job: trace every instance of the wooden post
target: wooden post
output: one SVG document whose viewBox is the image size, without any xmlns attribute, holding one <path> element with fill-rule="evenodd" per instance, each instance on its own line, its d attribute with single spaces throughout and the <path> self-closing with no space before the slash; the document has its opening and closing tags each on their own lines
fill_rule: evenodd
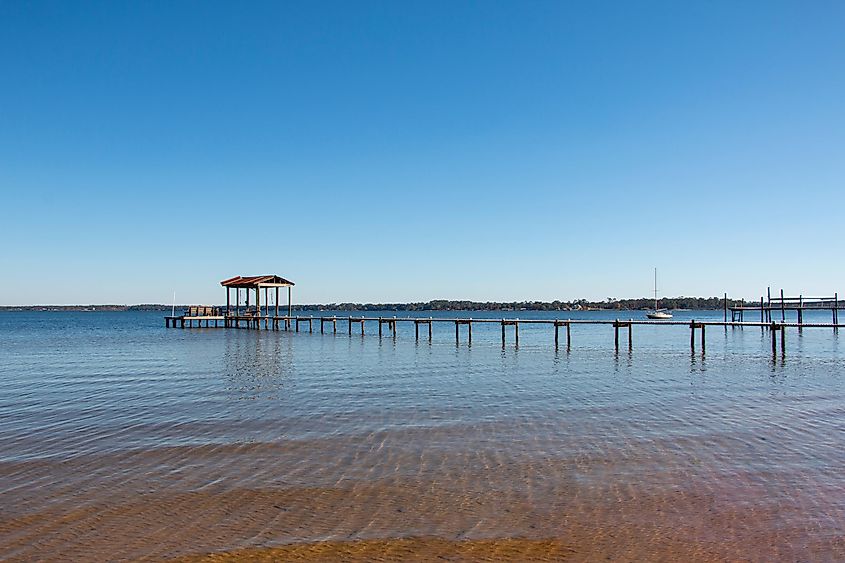
<svg viewBox="0 0 845 563">
<path fill-rule="evenodd" d="M 705 338 L 705 331 L 706 325 L 702 323 L 700 324 L 701 334 L 701 342 L 702 354 L 706 353 L 705 352 L 706 347 Z"/>
<path fill-rule="evenodd" d="M 431 317 L 430 317 L 428 325 L 428 337 L 430 343 L 432 340 L 432 327 L 433 323 Z"/>
<path fill-rule="evenodd" d="M 383 320 L 380 316 L 378 319 L 378 333 L 380 339 L 382 336 L 382 324 Z"/>
<path fill-rule="evenodd" d="M 799 304 L 797 313 L 799 326 L 803 324 L 803 296 L 799 294 Z"/>
<path fill-rule="evenodd" d="M 365 332 L 365 322 L 363 318 L 363 316 L 360 321 L 361 329 L 361 335 L 364 336 Z"/>
<path fill-rule="evenodd" d="M 472 322 L 471 317 L 468 324 L 468 344 L 471 345 L 472 343 Z"/>
<path fill-rule="evenodd" d="M 459 324 L 457 320 L 455 322 L 455 330 L 456 344 L 460 343 L 459 342 Z"/>
<path fill-rule="evenodd" d="M 415 341 L 418 341 L 419 339 L 419 323 L 416 319 L 414 322 L 415 328 Z"/>
<path fill-rule="evenodd" d="M 275 289 L 275 315 L 273 316 L 278 317 L 279 315 L 279 288 L 278 285 Z"/>
<path fill-rule="evenodd" d="M 501 324 L 501 334 L 502 346 L 505 346 L 506 341 L 505 326 L 505 321 L 506 320 L 502 319 Z"/>
<path fill-rule="evenodd" d="M 771 322 L 771 288 L 767 286 L 767 322 Z"/>
<path fill-rule="evenodd" d="M 773 320 L 771 323 L 771 330 L 770 328 L 771 335 L 771 339 L 772 353 L 776 355 L 776 334 L 777 326 L 776 324 Z"/>
<path fill-rule="evenodd" d="M 292 317 L 292 309 L 291 292 L 291 288 L 292 287 L 288 286 L 288 317 Z"/>
<path fill-rule="evenodd" d="M 226 316 L 229 317 L 230 311 L 230 287 L 226 287 L 227 293 L 226 312 Z"/>
<path fill-rule="evenodd" d="M 517 319 L 514 324 L 515 330 L 515 346 L 517 346 L 518 348 L 519 342 L 519 323 L 518 319 Z"/>
<path fill-rule="evenodd" d="M 269 303 L 268 288 L 265 287 L 264 296 L 264 324 L 266 330 L 267 328 L 267 317 L 269 314 Z M 261 314 L 259 317 L 259 325 L 260 321 Z"/>
<path fill-rule="evenodd" d="M 336 317 L 334 317 L 332 318 L 333 330 L 333 334 L 336 334 L 337 332 L 337 321 Z"/>
<path fill-rule="evenodd" d="M 728 305 L 727 294 L 725 291 L 724 296 L 724 322 L 727 323 L 727 315 Z"/>
<path fill-rule="evenodd" d="M 618 351 L 619 345 L 619 323 L 618 319 L 616 319 L 613 324 L 615 332 L 615 350 Z"/>
<path fill-rule="evenodd" d="M 781 304 L 782 322 L 785 322 L 785 313 L 784 294 L 784 290 L 782 289 L 780 290 Z"/>
<path fill-rule="evenodd" d="M 571 322 L 567 320 L 566 329 L 567 350 L 569 350 L 571 346 L 570 328 Z"/>
<path fill-rule="evenodd" d="M 695 320 L 693 319 L 690 323 L 691 334 L 690 337 L 690 343 L 691 351 L 695 351 Z"/>
<path fill-rule="evenodd" d="M 256 295 L 256 311 L 257 315 L 256 320 L 256 328 L 260 329 L 261 314 L 261 310 L 260 287 L 255 287 Z"/>
<path fill-rule="evenodd" d="M 353 335 L 352 334 L 352 320 L 351 316 L 349 317 L 348 318 L 348 326 L 349 336 Z"/>
<path fill-rule="evenodd" d="M 630 351 L 632 348 L 632 327 L 633 323 L 629 321 L 628 328 L 628 347 Z M 631 321 L 633 320 L 632 318 Z"/>
<path fill-rule="evenodd" d="M 392 337 L 395 339 L 397 336 L 396 323 L 397 322 L 395 316 L 391 323 L 392 335 Z"/>
<path fill-rule="evenodd" d="M 555 349 L 557 349 L 559 345 L 559 327 L 558 322 L 559 321 L 555 320 L 554 325 L 554 341 Z"/>
<path fill-rule="evenodd" d="M 786 332 L 785 328 L 782 324 L 780 328 L 781 338 L 781 354 L 784 355 L 785 353 L 785 332 Z"/>
<path fill-rule="evenodd" d="M 761 296 L 760 301 L 760 318 L 761 316 L 760 322 L 762 323 L 766 322 L 765 317 L 764 300 L 763 296 Z M 761 330 L 765 330 L 762 328 L 761 326 Z"/>
<path fill-rule="evenodd" d="M 837 291 L 834 295 L 834 325 L 838 325 L 838 308 L 839 310 L 838 303 L 838 293 Z M 837 331 L 837 328 L 833 329 Z"/>
</svg>

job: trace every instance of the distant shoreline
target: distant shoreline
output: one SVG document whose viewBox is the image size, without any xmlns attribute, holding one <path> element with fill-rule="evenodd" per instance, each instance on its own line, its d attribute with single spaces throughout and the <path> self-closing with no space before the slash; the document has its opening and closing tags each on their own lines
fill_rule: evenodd
<svg viewBox="0 0 845 563">
<path fill-rule="evenodd" d="M 342 303 L 320 304 L 296 304 L 291 308 L 295 311 L 460 311 L 568 311 L 603 310 L 647 310 L 653 308 L 653 299 L 641 298 L 639 299 L 607 300 L 599 302 L 584 300 L 566 301 L 480 302 L 460 300 L 435 300 L 427 302 L 405 303 Z M 47 312 L 76 311 L 80 312 L 93 311 L 170 311 L 174 305 L 159 304 L 119 305 L 115 304 L 91 304 L 87 305 L 34 305 L 0 306 L 0 311 L 38 311 Z M 674 298 L 661 298 L 660 307 L 676 310 L 706 310 L 723 309 L 725 299 L 716 297 L 705 298 L 697 297 L 678 297 Z M 742 301 L 728 299 L 728 306 L 737 305 Z M 176 305 L 176 309 L 184 309 L 190 305 Z M 280 308 L 288 309 L 286 304 L 280 304 Z M 225 305 L 201 304 L 226 307 Z"/>
</svg>

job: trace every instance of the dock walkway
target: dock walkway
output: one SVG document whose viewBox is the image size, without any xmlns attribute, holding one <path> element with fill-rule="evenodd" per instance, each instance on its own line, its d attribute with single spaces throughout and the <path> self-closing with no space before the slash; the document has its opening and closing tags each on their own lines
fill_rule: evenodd
<svg viewBox="0 0 845 563">
<path fill-rule="evenodd" d="M 703 353 L 706 343 L 706 327 L 738 328 L 755 327 L 771 333 L 773 353 L 778 349 L 776 336 L 780 336 L 780 351 L 785 351 L 785 333 L 787 328 L 806 329 L 830 329 L 837 331 L 845 325 L 837 323 L 717 321 L 696 321 L 613 319 L 570 319 L 456 318 L 412 317 L 325 316 L 278 316 L 274 315 L 187 316 L 165 316 L 166 328 L 192 328 L 205 327 L 217 327 L 232 328 L 275 330 L 314 332 L 315 321 L 319 321 L 320 333 L 326 334 L 326 325 L 330 326 L 333 334 L 337 333 L 338 322 L 345 324 L 350 336 L 359 330 L 361 335 L 365 335 L 365 325 L 378 323 L 378 337 L 383 337 L 385 326 L 393 338 L 397 338 L 397 324 L 402 323 L 413 323 L 415 328 L 415 341 L 420 339 L 420 325 L 427 327 L 428 341 L 432 340 L 434 323 L 454 324 L 456 344 L 461 342 L 461 326 L 466 326 L 467 343 L 472 344 L 472 324 L 500 324 L 502 346 L 507 342 L 507 327 L 512 327 L 514 344 L 519 345 L 519 325 L 546 325 L 552 328 L 555 349 L 560 345 L 560 328 L 565 329 L 565 342 L 567 349 L 571 348 L 573 327 L 581 325 L 604 325 L 614 328 L 614 341 L 616 351 L 620 346 L 620 330 L 627 331 L 627 342 L 629 349 L 633 347 L 632 328 L 639 325 L 685 326 L 690 328 L 690 346 L 694 351 L 698 339 Z"/>
</svg>

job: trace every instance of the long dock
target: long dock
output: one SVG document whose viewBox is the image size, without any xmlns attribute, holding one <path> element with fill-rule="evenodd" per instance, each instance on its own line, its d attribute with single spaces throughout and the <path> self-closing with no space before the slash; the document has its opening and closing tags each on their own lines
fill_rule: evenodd
<svg viewBox="0 0 845 563">
<path fill-rule="evenodd" d="M 314 332 L 314 325 L 319 323 L 320 333 L 326 334 L 328 325 L 334 335 L 338 333 L 338 323 L 345 326 L 347 332 L 350 336 L 355 332 L 365 335 L 365 325 L 377 323 L 379 338 L 383 337 L 386 329 L 392 338 L 397 338 L 397 324 L 402 323 L 413 323 L 415 328 L 415 340 L 420 340 L 420 326 L 426 327 L 428 340 L 432 341 L 434 324 L 453 324 L 456 344 L 461 342 L 461 326 L 465 327 L 467 343 L 472 344 L 472 329 L 474 324 L 500 324 L 502 346 L 507 344 L 508 327 L 512 327 L 513 343 L 519 346 L 519 325 L 546 325 L 552 328 L 554 347 L 558 348 L 561 342 L 560 333 L 564 328 L 566 349 L 571 349 L 573 327 L 581 325 L 604 325 L 614 328 L 614 347 L 618 351 L 620 347 L 620 331 L 625 331 L 629 350 L 633 347 L 633 327 L 639 325 L 668 326 L 684 326 L 690 328 L 690 347 L 694 352 L 698 340 L 703 353 L 706 345 L 706 327 L 737 328 L 755 327 L 770 331 L 773 353 L 786 351 L 786 328 L 807 329 L 830 329 L 837 331 L 845 325 L 836 323 L 717 321 L 695 321 L 612 319 L 563 319 L 469 318 L 330 316 L 280 316 L 272 315 L 188 316 L 165 316 L 165 325 L 169 328 L 192 328 L 207 327 L 276 330 Z"/>
<path fill-rule="evenodd" d="M 307 329 L 313 333 L 315 321 L 319 321 L 320 332 L 325 334 L 327 325 L 336 335 L 338 323 L 345 324 L 349 335 L 353 335 L 353 327 L 364 336 L 366 324 L 378 323 L 378 337 L 383 337 L 386 329 L 396 339 L 398 323 L 414 323 L 415 340 L 420 340 L 420 326 L 425 328 L 430 342 L 433 336 L 433 325 L 440 323 L 454 324 L 455 344 L 461 343 L 462 326 L 468 343 L 472 343 L 473 325 L 479 323 L 500 324 L 502 346 L 507 345 L 507 332 L 512 331 L 514 345 L 519 346 L 519 325 L 546 325 L 551 327 L 555 349 L 560 346 L 560 331 L 564 328 L 567 351 L 571 348 L 573 327 L 581 325 L 610 325 L 614 330 L 614 345 L 617 352 L 620 347 L 620 332 L 624 330 L 629 350 L 633 347 L 633 326 L 640 325 L 688 326 L 690 331 L 690 348 L 694 351 L 699 340 L 701 352 L 705 351 L 707 327 L 739 328 L 758 327 L 771 333 L 772 351 L 777 352 L 779 335 L 781 353 L 786 349 L 786 328 L 825 328 L 837 331 L 841 326 L 838 319 L 839 304 L 838 293 L 830 298 L 785 297 L 782 289 L 779 298 L 771 298 L 771 288 L 767 289 L 768 303 L 761 297 L 759 306 L 746 306 L 745 301 L 734 302 L 731 307 L 726 292 L 723 299 L 724 321 L 700 321 L 596 319 L 551 319 L 483 318 L 385 317 L 293 316 L 291 290 L 295 283 L 278 275 L 256 276 L 236 276 L 219 282 L 226 290 L 226 306 L 191 306 L 184 315 L 165 316 L 165 326 L 175 328 L 214 327 L 296 331 Z M 809 310 L 830 309 L 832 313 L 832 323 L 803 323 L 803 311 Z M 279 291 L 287 288 L 287 315 L 280 315 Z M 746 322 L 743 317 L 746 311 L 760 311 L 760 322 Z M 786 322 L 786 310 L 798 311 L 796 323 Z M 777 309 L 782 313 L 780 323 L 772 319 L 772 312 Z M 241 294 L 242 290 L 244 298 L 242 310 Z M 728 310 L 732 318 L 728 322 Z M 251 295 L 255 300 L 250 304 Z"/>
</svg>

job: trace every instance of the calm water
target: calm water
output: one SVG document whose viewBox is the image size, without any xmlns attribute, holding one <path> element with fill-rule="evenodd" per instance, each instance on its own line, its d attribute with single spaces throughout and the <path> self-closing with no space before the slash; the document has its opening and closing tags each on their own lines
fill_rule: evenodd
<svg viewBox="0 0 845 563">
<path fill-rule="evenodd" d="M 597 553 L 624 558 L 663 558 L 688 548 L 702 558 L 842 559 L 845 551 L 845 342 L 829 329 L 789 330 L 786 354 L 772 355 L 768 332 L 708 328 L 706 354 L 690 353 L 688 327 L 634 327 L 634 349 L 614 353 L 612 327 L 574 326 L 571 351 L 554 350 L 551 326 L 520 326 L 520 347 L 501 346 L 499 325 L 474 325 L 472 346 L 454 344 L 454 325 L 435 325 L 433 342 L 414 342 L 413 326 L 400 325 L 398 338 L 378 338 L 375 324 L 349 338 L 341 321 L 337 334 L 306 333 L 211 329 L 164 329 L 163 313 L 0 313 L 0 558 L 63 559 L 166 557 L 298 542 L 435 536 L 451 540 L 494 538 L 580 538 Z M 518 318 L 639 318 L 643 313 L 522 313 L 506 314 Z M 722 320 L 718 312 L 676 313 L 676 319 Z M 501 318 L 502 314 L 460 313 L 453 316 Z M 805 320 L 829 323 L 828 314 Z"/>
</svg>

